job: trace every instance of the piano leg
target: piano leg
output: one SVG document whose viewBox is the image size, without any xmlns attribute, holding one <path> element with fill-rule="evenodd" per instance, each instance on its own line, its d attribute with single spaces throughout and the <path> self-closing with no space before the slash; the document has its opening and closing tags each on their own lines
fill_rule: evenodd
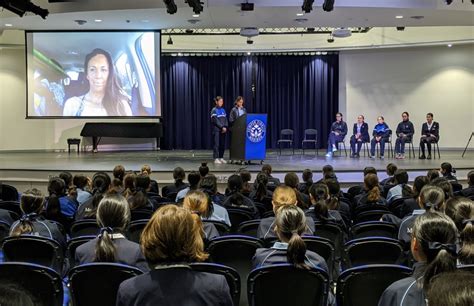
<svg viewBox="0 0 474 306">
<path fill-rule="evenodd" d="M 158 137 L 157 136 L 156 141 L 157 150 L 160 150 L 160 137 Z"/>
<path fill-rule="evenodd" d="M 98 152 L 97 147 L 98 142 L 97 139 L 99 137 L 94 136 L 92 137 L 93 147 L 93 153 L 97 153 Z"/>
</svg>

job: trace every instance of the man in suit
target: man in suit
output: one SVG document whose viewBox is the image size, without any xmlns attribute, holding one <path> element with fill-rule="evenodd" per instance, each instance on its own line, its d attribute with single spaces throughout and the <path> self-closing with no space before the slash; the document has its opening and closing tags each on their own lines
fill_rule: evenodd
<svg viewBox="0 0 474 306">
<path fill-rule="evenodd" d="M 427 122 L 423 123 L 422 128 L 422 135 L 420 141 L 420 147 L 423 154 L 418 158 L 423 159 L 431 159 L 431 144 L 438 142 L 439 138 L 439 123 L 433 121 L 433 114 L 429 112 L 426 116 Z M 425 144 L 428 149 L 428 157 L 425 156 Z"/>
<path fill-rule="evenodd" d="M 365 119 L 363 115 L 359 115 L 357 119 L 357 123 L 354 123 L 353 130 L 353 135 L 352 135 L 350 140 L 351 146 L 351 158 L 357 157 L 361 157 L 360 156 L 359 154 L 363 143 L 369 142 L 370 141 L 370 137 L 368 131 L 368 124 L 363 120 Z"/>
</svg>

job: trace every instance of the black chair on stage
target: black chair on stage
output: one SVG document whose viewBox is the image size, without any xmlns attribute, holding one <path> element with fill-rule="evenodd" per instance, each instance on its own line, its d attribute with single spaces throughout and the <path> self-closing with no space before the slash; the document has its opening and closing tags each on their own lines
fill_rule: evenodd
<svg viewBox="0 0 474 306">
<path fill-rule="evenodd" d="M 78 306 L 90 306 L 115 305 L 118 288 L 123 281 L 141 274 L 143 272 L 137 268 L 125 265 L 114 263 L 91 263 L 74 267 L 68 272 L 69 280 L 69 286 L 72 299 L 73 305 Z"/>
<path fill-rule="evenodd" d="M 352 239 L 366 238 L 371 237 L 382 237 L 394 239 L 397 239 L 398 235 L 398 230 L 396 225 L 392 223 L 386 222 L 374 221 L 365 222 L 359 223 L 351 227 L 351 235 Z"/>
<path fill-rule="evenodd" d="M 227 210 L 230 220 L 232 226 L 231 227 L 231 231 L 232 233 L 236 233 L 241 223 L 255 219 L 251 212 L 247 210 L 236 208 L 229 208 Z"/>
<path fill-rule="evenodd" d="M 317 157 L 319 153 L 318 142 L 317 144 L 318 138 L 318 131 L 315 129 L 305 129 L 304 132 L 304 137 L 302 141 L 302 153 L 304 156 L 305 152 L 305 144 L 313 144 L 315 151 Z"/>
<path fill-rule="evenodd" d="M 389 130 L 389 134 L 386 138 L 385 136 L 385 146 L 388 146 L 388 157 L 394 157 L 394 151 L 392 141 L 392 130 Z M 377 152 L 377 156 L 379 156 L 379 151 L 380 143 L 378 142 L 376 146 Z"/>
<path fill-rule="evenodd" d="M 336 293 L 337 305 L 352 306 L 360 306 L 377 305 L 382 294 L 386 288 L 396 281 L 408 277 L 412 274 L 412 269 L 397 265 L 368 265 L 349 269 L 343 272 L 339 277 L 337 282 Z"/>
<path fill-rule="evenodd" d="M 255 219 L 257 220 L 251 220 L 243 222 L 239 225 L 239 227 L 237 231 L 239 234 L 253 237 L 258 238 L 257 235 L 257 231 L 260 223 L 260 219 Z"/>
<path fill-rule="evenodd" d="M 82 219 L 84 220 L 79 220 L 72 223 L 70 230 L 71 239 L 72 238 L 83 236 L 95 236 L 99 234 L 100 228 L 96 220 L 92 219 Z"/>
<path fill-rule="evenodd" d="M 19 200 L 19 196 L 18 192 L 16 188 L 10 185 L 0 183 L 0 200 L 5 201 L 17 201 Z"/>
<path fill-rule="evenodd" d="M 323 306 L 327 305 L 328 294 L 329 290 L 329 277 L 327 273 L 320 268 L 299 269 L 289 264 L 276 264 L 255 269 L 249 275 L 247 280 L 248 300 L 250 306 L 268 306 L 266 305 L 279 306 L 295 305 L 302 306 Z"/>
<path fill-rule="evenodd" d="M 413 153 L 413 157 L 415 158 L 416 157 L 415 152 L 413 141 L 413 136 L 411 139 L 406 141 L 405 144 L 409 144 L 408 145 L 409 158 L 411 158 Z"/>
<path fill-rule="evenodd" d="M 20 235 L 22 236 L 8 237 L 3 240 L 2 247 L 4 255 L 4 260 L 7 262 L 24 262 L 33 263 L 47 267 L 48 267 L 56 271 L 60 274 L 62 274 L 64 259 L 64 251 L 60 244 L 55 240 L 44 237 L 29 235 Z"/>
<path fill-rule="evenodd" d="M 346 243 L 344 249 L 345 256 L 344 261 L 344 265 L 345 269 L 357 266 L 375 264 L 397 264 L 402 260 L 403 254 L 403 246 L 398 240 L 380 237 L 369 237 L 365 238 L 355 239 Z"/>
<path fill-rule="evenodd" d="M 294 132 L 292 129 L 282 129 L 280 133 L 280 139 L 277 140 L 277 145 L 279 148 L 279 152 L 281 156 L 282 152 L 282 144 L 287 144 L 291 147 L 293 151 L 293 156 L 295 151 L 293 142 Z"/>
<path fill-rule="evenodd" d="M 140 243 L 140 237 L 143 230 L 147 224 L 149 220 L 150 219 L 144 219 L 140 220 L 135 220 L 131 222 L 128 228 L 127 234 L 127 238 L 131 241 L 138 243 Z"/>
<path fill-rule="evenodd" d="M 229 225 L 223 222 L 214 220 L 203 220 L 204 223 L 210 223 L 214 225 L 219 233 L 220 236 L 228 235 L 230 233 L 231 229 Z"/>
<path fill-rule="evenodd" d="M 47 267 L 31 263 L 9 262 L 0 263 L 0 284 L 9 285 L 17 289 L 25 292 L 33 301 L 33 305 L 56 306 L 63 306 L 63 287 L 62 280 L 59 274 L 53 270 Z"/>
<path fill-rule="evenodd" d="M 196 271 L 209 273 L 221 275 L 225 277 L 230 290 L 231 296 L 233 301 L 233 305 L 238 306 L 240 301 L 241 289 L 241 280 L 238 272 L 233 268 L 218 264 L 212 263 L 192 263 L 188 265 L 192 268 L 192 269 Z"/>
<path fill-rule="evenodd" d="M 81 139 L 77 138 L 69 138 L 67 139 L 68 149 L 68 154 L 72 153 L 71 152 L 71 146 L 77 146 L 77 154 L 81 153 L 80 152 L 80 145 Z"/>
<path fill-rule="evenodd" d="M 69 268 L 73 268 L 75 266 L 79 264 L 80 263 L 76 262 L 75 255 L 77 248 L 83 244 L 97 237 L 95 236 L 79 236 L 81 237 L 76 237 L 69 240 L 67 244 L 66 255 L 69 264 Z"/>
<path fill-rule="evenodd" d="M 23 214 L 20 207 L 20 203 L 16 201 L 0 201 L 0 209 L 11 211 L 20 216 L 23 215 Z"/>
<path fill-rule="evenodd" d="M 435 160 L 436 158 L 436 152 L 438 155 L 438 159 L 442 158 L 440 156 L 439 142 L 439 138 L 437 141 L 431 143 L 433 146 L 433 156 Z M 420 156 L 421 152 L 421 144 L 420 144 L 418 152 L 418 156 Z M 420 141 L 421 143 L 421 140 Z"/>
<path fill-rule="evenodd" d="M 348 155 L 347 150 L 345 142 L 345 137 L 340 141 L 336 142 L 336 146 L 339 153 L 339 156 L 343 155 L 342 154 L 340 147 L 340 144 L 342 144 L 346 158 Z"/>
</svg>

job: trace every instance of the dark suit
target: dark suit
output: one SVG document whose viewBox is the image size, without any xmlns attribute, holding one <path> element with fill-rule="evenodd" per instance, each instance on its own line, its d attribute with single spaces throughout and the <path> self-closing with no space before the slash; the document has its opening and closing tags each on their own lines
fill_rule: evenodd
<svg viewBox="0 0 474 306">
<path fill-rule="evenodd" d="M 363 143 L 366 143 L 370 141 L 370 137 L 368 131 L 368 124 L 364 122 L 361 126 L 360 129 L 360 138 L 358 139 L 356 138 L 358 125 L 358 123 L 355 123 L 353 127 L 353 135 L 352 135 L 350 140 L 352 153 L 353 155 L 358 154 L 359 154 Z"/>
<path fill-rule="evenodd" d="M 439 123 L 438 123 L 434 121 L 433 120 L 431 128 L 429 128 L 427 122 L 423 123 L 422 128 L 422 136 L 420 139 L 420 145 L 422 152 L 423 155 L 425 155 L 425 143 L 428 149 L 428 155 L 431 155 L 431 144 L 434 143 L 438 142 L 439 138 Z"/>
<path fill-rule="evenodd" d="M 116 262 L 127 265 L 136 267 L 145 272 L 150 270 L 145 258 L 140 248 L 140 245 L 134 242 L 128 240 L 124 238 L 117 238 L 112 240 L 116 248 Z M 76 250 L 75 258 L 77 263 L 82 264 L 90 263 L 94 262 L 95 254 L 95 249 L 98 238 L 95 238 L 79 246 Z"/>
<path fill-rule="evenodd" d="M 121 283 L 117 295 L 117 299 L 116 306 L 152 306 L 156 305 L 165 306 L 175 306 L 179 305 L 194 306 L 232 306 L 233 304 L 228 285 L 224 276 L 201 272 L 191 270 L 189 267 L 184 266 L 182 267 L 172 267 L 161 269 L 154 269 L 147 273 L 127 280 Z"/>
</svg>

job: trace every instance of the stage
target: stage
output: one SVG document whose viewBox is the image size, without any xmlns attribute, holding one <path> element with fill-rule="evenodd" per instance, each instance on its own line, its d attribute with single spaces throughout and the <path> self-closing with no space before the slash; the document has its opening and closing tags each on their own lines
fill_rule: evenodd
<svg viewBox="0 0 474 306">
<path fill-rule="evenodd" d="M 69 171 L 73 173 L 83 173 L 91 176 L 98 171 L 105 171 L 110 173 L 115 165 L 120 164 L 124 165 L 126 170 L 139 171 L 143 164 L 149 164 L 153 170 L 152 177 L 162 185 L 172 182 L 172 172 L 175 167 L 180 166 L 186 171 L 197 170 L 202 162 L 207 162 L 211 172 L 216 175 L 222 189 L 230 175 L 242 168 L 249 170 L 254 178 L 261 168 L 260 161 L 256 161 L 251 165 L 221 164 L 213 164 L 212 151 L 138 151 L 102 152 L 94 153 L 88 152 L 72 153 L 62 152 L 0 152 L 0 181 L 5 183 L 12 184 L 20 190 L 33 187 L 38 187 L 46 191 L 46 184 L 50 176 L 56 175 L 62 171 Z M 340 182 L 346 187 L 354 183 L 361 182 L 363 178 L 362 171 L 365 166 L 374 166 L 378 171 L 381 179 L 387 176 L 384 171 L 386 165 L 391 162 L 404 169 L 408 170 L 412 181 L 416 176 L 426 174 L 427 170 L 438 168 L 442 162 L 449 161 L 457 170 L 457 175 L 461 182 L 465 184 L 467 172 L 474 169 L 474 151 L 469 150 L 462 159 L 462 150 L 441 151 L 441 159 L 421 160 L 414 158 L 402 160 L 397 160 L 393 158 L 379 159 L 372 159 L 362 156 L 356 160 L 345 156 L 344 151 L 340 157 L 338 151 L 333 158 L 326 158 L 322 149 L 316 157 L 314 150 L 306 150 L 305 155 L 299 150 L 295 150 L 295 155 L 291 155 L 291 151 L 286 151 L 280 156 L 277 151 L 269 150 L 264 162 L 272 165 L 275 176 L 282 180 L 285 174 L 292 171 L 300 174 L 306 167 L 314 171 L 314 180 L 321 178 L 321 168 L 328 163 L 333 166 Z"/>
</svg>

